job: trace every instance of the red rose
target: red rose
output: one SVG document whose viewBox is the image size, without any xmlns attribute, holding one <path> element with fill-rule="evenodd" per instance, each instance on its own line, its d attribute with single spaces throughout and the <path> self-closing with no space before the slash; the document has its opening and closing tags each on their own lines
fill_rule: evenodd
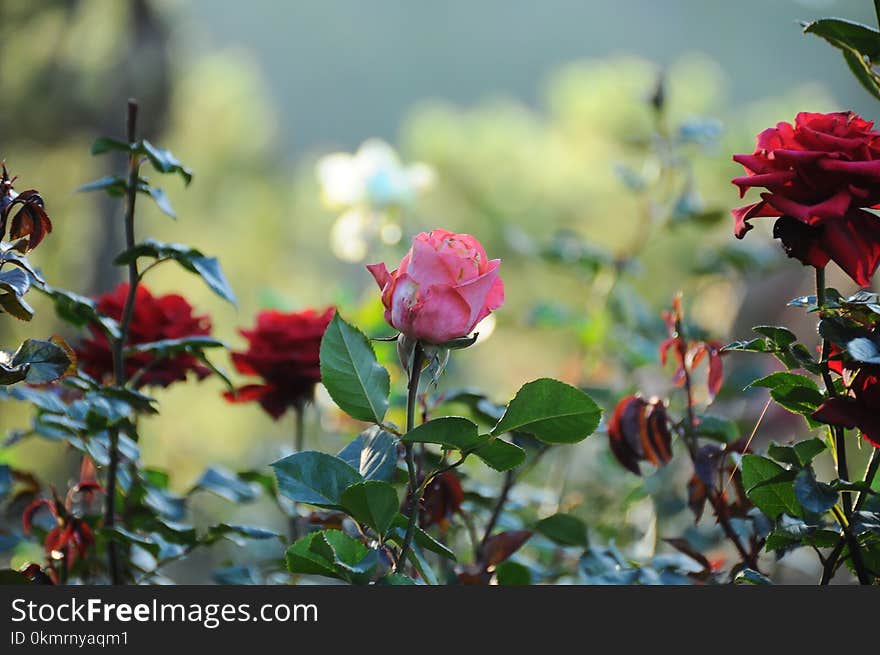
<svg viewBox="0 0 880 655">
<path fill-rule="evenodd" d="M 175 339 L 210 334 L 211 326 L 210 317 L 203 315 L 193 315 L 193 308 L 182 296 L 175 294 L 154 297 L 144 285 L 138 285 L 127 345 L 137 345 L 169 339 Z M 150 353 L 131 354 L 125 358 L 126 378 L 132 379 L 137 375 L 135 387 L 156 386 L 166 387 L 174 382 L 185 381 L 188 373 L 193 371 L 200 380 L 209 375 L 211 370 L 201 364 L 193 355 L 181 353 L 171 357 L 156 358 Z M 110 377 L 113 371 L 112 352 L 107 338 L 98 326 L 90 326 L 91 338 L 84 341 L 77 351 L 78 360 L 82 369 L 91 376 L 100 379 Z M 122 283 L 113 291 L 97 298 L 97 311 L 116 320 L 121 320 L 129 288 L 128 283 Z"/>
<path fill-rule="evenodd" d="M 233 394 L 228 393 L 224 396 L 231 402 L 258 401 L 266 412 L 276 420 L 282 416 L 288 408 L 300 408 L 313 397 L 315 385 L 321 380 L 319 353 L 321 340 L 336 310 L 331 307 L 320 313 L 310 309 L 299 312 L 287 313 L 271 310 L 259 312 L 255 329 L 239 331 L 250 342 L 247 351 L 232 353 L 232 360 L 237 370 L 243 374 L 261 377 L 264 383 L 244 385 Z"/>
<path fill-rule="evenodd" d="M 797 115 L 793 124 L 782 122 L 758 135 L 756 151 L 751 155 L 735 155 L 733 159 L 744 166 L 747 174 L 731 181 L 739 187 L 741 196 L 751 187 L 764 187 L 760 202 L 733 210 L 736 237 L 743 238 L 751 228 L 750 219 L 758 217 L 778 217 L 773 236 L 780 239 L 787 253 L 805 264 L 822 268 L 832 259 L 859 285 L 868 286 L 880 260 L 880 218 L 863 209 L 876 207 L 880 201 L 880 132 L 873 130 L 873 124 L 850 112 L 823 114 L 802 112 Z"/>
<path fill-rule="evenodd" d="M 608 433 L 612 453 L 621 465 L 640 476 L 639 461 L 647 461 L 659 467 L 669 462 L 672 456 L 671 449 L 671 438 L 665 406 L 660 400 L 647 401 L 637 396 L 628 396 L 621 400 L 616 407 L 608 423 Z"/>
<path fill-rule="evenodd" d="M 850 429 L 858 428 L 866 438 L 876 447 L 880 447 L 880 366 L 861 366 L 855 373 L 849 385 L 849 395 L 827 399 L 811 416 L 815 419 L 829 424 L 842 426 Z M 843 369 L 848 369 L 846 364 Z"/>
</svg>

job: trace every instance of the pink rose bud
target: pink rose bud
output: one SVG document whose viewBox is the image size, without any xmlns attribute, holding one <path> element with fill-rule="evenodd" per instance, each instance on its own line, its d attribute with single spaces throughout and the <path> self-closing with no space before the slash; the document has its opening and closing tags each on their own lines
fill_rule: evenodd
<svg viewBox="0 0 880 655">
<path fill-rule="evenodd" d="M 484 249 L 477 239 L 467 234 L 456 234 L 440 228 L 416 235 L 410 250 L 403 258 L 398 268 L 389 273 L 384 263 L 366 266 L 381 289 L 386 321 L 405 336 L 432 344 L 439 344 L 469 335 L 477 323 L 504 303 L 504 285 L 498 274 L 500 259 L 488 260 Z"/>
</svg>

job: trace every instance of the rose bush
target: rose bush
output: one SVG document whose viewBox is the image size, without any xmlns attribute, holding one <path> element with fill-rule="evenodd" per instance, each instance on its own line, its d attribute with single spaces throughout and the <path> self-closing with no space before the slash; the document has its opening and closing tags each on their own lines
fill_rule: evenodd
<svg viewBox="0 0 880 655">
<path fill-rule="evenodd" d="M 467 234 L 457 234 L 441 229 L 418 234 L 397 269 L 389 273 L 384 263 L 374 264 L 367 267 L 381 289 L 386 321 L 405 336 L 431 344 L 440 344 L 470 334 L 478 323 L 504 303 L 504 285 L 498 274 L 500 259 L 489 260 L 483 247 L 477 239 Z"/>
<path fill-rule="evenodd" d="M 759 133 L 755 153 L 734 155 L 733 159 L 745 167 L 746 175 L 733 180 L 742 197 L 748 189 L 760 186 L 766 189 L 759 202 L 733 210 L 735 235 L 741 240 L 752 227 L 749 221 L 757 217 L 779 217 L 774 230 L 789 255 L 808 265 L 822 269 L 831 259 L 861 286 L 868 286 L 880 260 L 880 218 L 864 210 L 880 203 L 880 133 L 873 129 L 873 123 L 851 112 L 821 113 L 800 112 L 792 123 L 782 122 Z"/>
</svg>

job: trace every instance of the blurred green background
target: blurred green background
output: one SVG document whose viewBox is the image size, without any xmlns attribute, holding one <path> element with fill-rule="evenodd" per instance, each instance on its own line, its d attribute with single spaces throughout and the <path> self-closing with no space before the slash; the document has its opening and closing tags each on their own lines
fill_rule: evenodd
<svg viewBox="0 0 880 655">
<path fill-rule="evenodd" d="M 97 134 L 122 135 L 125 98 L 135 96 L 141 104 L 142 135 L 169 148 L 196 173 L 191 188 L 161 180 L 180 217 L 176 223 L 141 201 L 138 235 L 186 243 L 219 257 L 241 301 L 237 311 L 212 296 L 199 280 L 171 268 L 152 273 L 147 285 L 156 292 L 181 292 L 213 319 L 215 334 L 242 348 L 238 333 L 261 308 L 336 305 L 373 335 L 385 333 L 376 289 L 362 263 L 383 260 L 395 266 L 413 233 L 436 226 L 476 234 L 492 257 L 502 257 L 508 299 L 490 339 L 456 356 L 442 387 L 475 386 L 504 401 L 526 380 L 549 375 L 594 388 L 606 407 L 633 388 L 669 395 L 669 371 L 660 371 L 655 347 L 665 336 L 658 314 L 683 289 L 690 319 L 721 342 L 746 337 L 751 324 L 787 321 L 809 345 L 816 340 L 800 311 L 780 309 L 781 300 L 809 291 L 810 276 L 755 231 L 745 244 L 734 244 L 727 209 L 741 204 L 729 179 L 738 172 L 729 155 L 753 150 L 755 133 L 798 112 L 853 108 L 870 119 L 877 115 L 873 101 L 851 78 L 840 56 L 820 40 L 802 35 L 796 20 L 831 15 L 872 22 L 870 2 L 807 0 L 716 2 L 673 0 L 406 3 L 387 0 L 306 2 L 5 0 L 0 7 L 1 153 L 22 188 L 37 187 L 46 199 L 56 230 L 32 258 L 52 284 L 89 295 L 109 290 L 121 279 L 111 262 L 121 243 L 121 216 L 117 202 L 73 192 L 80 184 L 120 168 L 119 160 L 89 158 L 88 146 Z M 686 529 L 690 520 L 679 498 L 652 500 L 646 494 L 687 480 L 685 467 L 673 467 L 641 482 L 611 461 L 602 434 L 536 469 L 522 492 L 585 516 L 599 540 L 615 539 L 646 557 L 662 537 Z M 214 379 L 157 392 L 164 413 L 144 423 L 141 444 L 146 463 L 172 470 L 174 487 L 186 490 L 209 462 L 238 469 L 262 467 L 290 444 L 291 420 L 273 423 L 255 406 L 228 406 Z M 331 230 L 344 209 L 325 203 L 314 168 L 322 155 L 355 149 L 371 136 L 393 143 L 404 162 L 422 162 L 434 169 L 435 183 L 416 198 L 382 215 L 402 230 L 403 239 L 369 239 L 364 261 L 342 261 L 333 252 Z M 77 467 L 51 443 L 27 441 L 0 451 L 0 458 L 64 481 Z M 736 380 L 769 363 L 745 357 L 728 362 L 728 392 L 715 411 L 739 418 L 748 434 L 764 399 L 738 393 Z M 309 419 L 309 444 L 333 453 L 354 433 L 321 396 Z M 37 317 L 31 325 L 0 321 L 3 344 L 60 331 L 73 343 L 81 336 L 56 323 L 49 300 L 31 293 Z M 758 440 L 789 440 L 803 427 L 774 408 L 764 422 Z M 559 234 L 621 262 L 622 273 L 599 258 L 558 256 Z M 24 407 L 3 406 L 0 428 L 8 429 L 28 422 Z M 659 120 L 649 102 L 660 74 L 665 76 L 665 108 Z M 229 509 L 217 499 L 198 498 L 196 519 Z M 265 507 L 264 522 L 283 526 L 283 519 Z M 831 281 L 847 292 L 853 284 L 834 274 Z M 389 363 L 394 349 L 378 346 Z M 498 484 L 475 466 L 472 474 Z M 787 563 L 796 576 L 801 562 Z"/>
</svg>

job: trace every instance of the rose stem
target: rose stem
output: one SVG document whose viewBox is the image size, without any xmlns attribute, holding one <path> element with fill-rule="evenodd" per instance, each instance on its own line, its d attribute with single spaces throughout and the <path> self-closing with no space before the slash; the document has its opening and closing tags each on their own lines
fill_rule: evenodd
<svg viewBox="0 0 880 655">
<path fill-rule="evenodd" d="M 844 491 L 840 493 L 843 510 L 843 519 L 839 521 L 845 540 L 849 546 L 850 554 L 860 584 L 870 584 L 870 578 L 865 570 L 858 544 L 849 527 L 849 521 L 852 515 L 852 500 L 848 492 Z M 837 475 L 839 479 L 849 480 L 845 441 L 845 429 L 839 426 L 831 426 L 835 447 Z M 820 367 L 821 375 L 826 388 L 826 396 L 831 397 L 836 396 L 835 386 L 830 374 L 827 361 L 830 354 L 831 344 L 829 340 L 822 338 Z M 820 318 L 826 305 L 825 268 L 815 267 L 816 295 Z M 835 549 L 826 561 L 820 583 L 827 584 L 833 576 L 834 567 L 842 549 L 842 543 Z"/>
<path fill-rule="evenodd" d="M 396 567 L 397 572 L 405 566 L 414 533 L 420 499 L 418 491 L 418 484 L 414 460 L 413 445 L 409 443 L 404 443 L 407 468 L 409 480 L 408 484 L 409 512 L 407 528 Z M 424 361 L 424 354 L 420 344 L 416 343 L 412 357 L 408 386 L 406 430 L 408 434 L 415 426 L 415 414 L 417 402 L 418 389 L 422 366 Z"/>
<path fill-rule="evenodd" d="M 730 522 L 727 507 L 720 492 L 712 488 L 708 494 L 709 499 L 716 517 L 726 536 L 735 547 L 744 563 L 749 567 L 757 570 L 757 558 L 744 547 Z M 686 442 L 692 463 L 696 467 L 697 442 L 694 434 L 695 418 L 693 392 L 691 377 L 687 362 L 683 360 L 682 366 L 687 403 L 687 414 L 685 430 Z M 677 315 L 675 326 L 676 333 L 682 341 L 686 341 L 681 318 Z"/>
<path fill-rule="evenodd" d="M 304 425 L 305 409 L 305 403 L 299 403 L 294 406 L 294 448 L 296 453 L 302 452 L 304 448 L 305 438 L 305 429 Z"/>
<path fill-rule="evenodd" d="M 115 385 L 119 388 L 125 387 L 126 377 L 124 351 L 133 314 L 137 287 L 139 279 L 137 261 L 134 257 L 128 265 L 129 288 L 120 325 L 119 336 L 112 344 L 112 350 Z M 139 155 L 132 151 L 129 157 L 126 203 L 124 217 L 126 251 L 135 246 L 134 228 L 134 219 L 139 171 Z M 118 447 L 119 429 L 114 427 L 110 431 L 109 463 L 106 498 L 105 528 L 112 529 L 115 522 L 115 507 L 119 451 Z M 108 561 L 112 583 L 116 585 L 122 584 L 122 577 L 119 565 L 116 541 L 111 539 L 107 545 Z M 129 144 L 135 144 L 138 106 L 134 99 L 129 99 L 127 115 L 127 137 Z"/>
<path fill-rule="evenodd" d="M 516 478 L 514 470 L 508 470 L 505 474 L 504 482 L 498 498 L 484 532 L 483 538 L 480 542 L 477 550 L 478 556 L 482 556 L 485 546 L 495 527 L 509 496 L 511 490 L 514 485 Z"/>
<path fill-rule="evenodd" d="M 293 437 L 294 449 L 294 453 L 298 453 L 303 452 L 304 447 L 305 435 L 304 416 L 305 418 L 305 403 L 298 403 L 293 406 L 294 414 L 294 432 Z M 295 542 L 299 537 L 299 516 L 297 510 L 297 504 L 293 503 L 292 513 L 289 518 L 289 531 L 291 539 Z"/>
</svg>

